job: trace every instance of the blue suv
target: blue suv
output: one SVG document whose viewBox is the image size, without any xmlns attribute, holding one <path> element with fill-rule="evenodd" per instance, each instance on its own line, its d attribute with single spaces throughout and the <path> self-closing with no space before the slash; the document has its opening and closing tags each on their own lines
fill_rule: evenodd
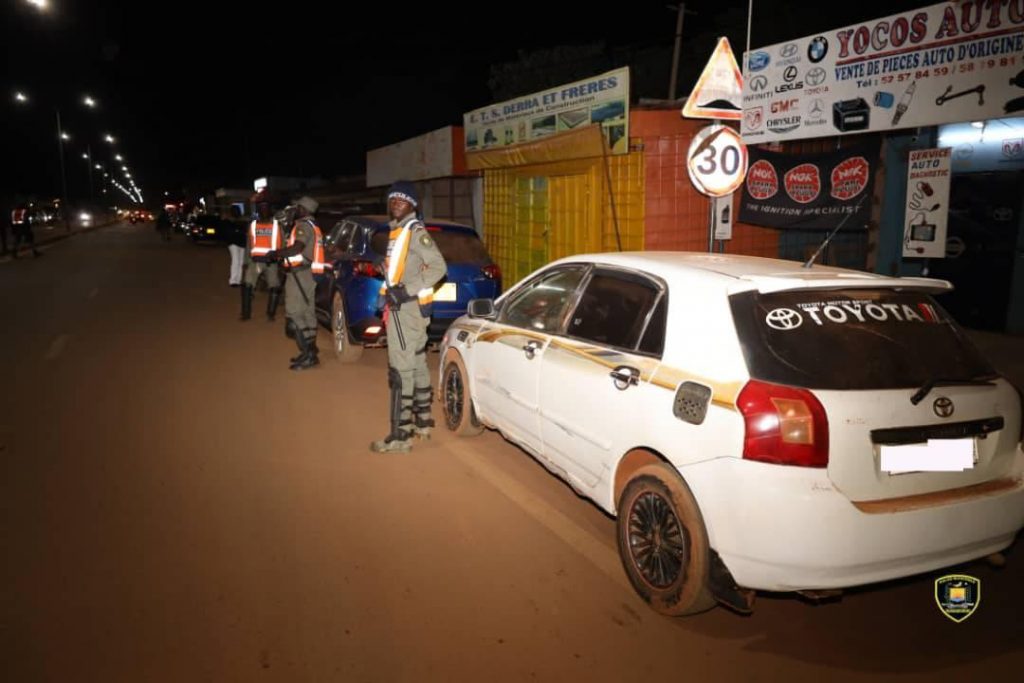
<svg viewBox="0 0 1024 683">
<path fill-rule="evenodd" d="M 317 276 L 316 305 L 319 322 L 332 331 L 336 356 L 343 362 L 354 362 L 360 358 L 364 346 L 381 344 L 385 338 L 378 297 L 389 236 L 388 219 L 382 215 L 350 215 L 342 218 L 331 226 L 324 225 L 326 257 L 333 263 L 333 271 Z M 496 298 L 501 292 L 501 270 L 491 257 L 473 228 L 445 221 L 425 220 L 425 224 L 447 263 L 447 276 L 436 286 L 429 335 L 432 342 L 440 340 L 452 321 L 465 313 L 469 300 L 477 298 Z"/>
</svg>

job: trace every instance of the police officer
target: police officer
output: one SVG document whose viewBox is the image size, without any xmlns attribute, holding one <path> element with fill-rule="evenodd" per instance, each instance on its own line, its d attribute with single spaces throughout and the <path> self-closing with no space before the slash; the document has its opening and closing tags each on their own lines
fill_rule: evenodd
<svg viewBox="0 0 1024 683">
<path fill-rule="evenodd" d="M 251 316 L 254 289 L 260 275 L 264 275 L 269 294 L 266 313 L 268 322 L 274 320 L 279 302 L 281 290 L 279 269 L 276 261 L 267 261 L 267 254 L 281 249 L 283 242 L 282 228 L 277 219 L 272 216 L 270 205 L 266 195 L 257 195 L 257 219 L 252 221 L 249 227 L 246 248 L 244 281 L 241 290 L 241 321 L 249 320 Z"/>
<path fill-rule="evenodd" d="M 390 392 L 390 434 L 370 445 L 373 452 L 406 452 L 410 450 L 413 435 L 428 439 L 434 422 L 431 416 L 431 382 L 426 360 L 427 333 L 434 286 L 446 275 L 447 267 L 443 257 L 416 213 L 418 204 L 414 186 L 405 180 L 392 184 L 388 194 L 388 209 L 391 229 L 385 264 L 385 281 L 381 291 L 385 301 L 388 359 L 388 380 Z"/>
<path fill-rule="evenodd" d="M 300 351 L 299 355 L 293 358 L 290 366 L 291 370 L 303 370 L 317 366 L 319 362 L 316 343 L 317 323 L 315 312 L 315 281 L 313 275 L 323 273 L 329 267 L 325 262 L 322 232 L 315 222 L 314 215 L 320 205 L 313 199 L 305 195 L 296 202 L 296 219 L 286 247 L 279 250 L 270 250 L 266 257 L 271 260 L 284 259 L 283 266 L 287 272 L 285 288 L 285 309 L 286 315 L 295 333 L 295 340 Z"/>
</svg>

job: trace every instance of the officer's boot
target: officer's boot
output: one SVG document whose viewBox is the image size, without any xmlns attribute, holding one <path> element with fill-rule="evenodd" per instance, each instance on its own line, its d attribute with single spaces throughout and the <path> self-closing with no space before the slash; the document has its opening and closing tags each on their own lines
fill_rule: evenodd
<svg viewBox="0 0 1024 683">
<path fill-rule="evenodd" d="M 417 387 L 414 394 L 413 409 L 414 422 L 413 427 L 413 432 L 416 437 L 426 440 L 430 438 L 431 430 L 436 426 L 431 414 L 432 389 L 428 386 L 426 387 Z"/>
<path fill-rule="evenodd" d="M 311 368 L 319 365 L 318 353 L 318 349 L 316 345 L 316 329 L 306 329 L 296 336 L 297 340 L 301 339 L 302 354 L 291 364 L 290 369 L 295 370 L 302 370 Z"/>
<path fill-rule="evenodd" d="M 281 292 L 281 288 L 271 288 L 269 291 L 267 309 L 267 320 L 270 322 L 274 321 L 276 315 L 276 311 L 279 304 Z"/>
<path fill-rule="evenodd" d="M 253 290 L 252 286 L 243 284 L 240 288 L 241 294 L 241 311 L 240 320 L 245 321 L 250 319 L 252 311 Z"/>
<path fill-rule="evenodd" d="M 290 359 L 290 369 L 296 369 L 297 365 L 305 361 L 308 354 L 308 345 L 307 340 L 302 329 L 297 328 L 295 333 L 294 340 L 299 350 L 299 354 Z"/>
<path fill-rule="evenodd" d="M 370 448 L 372 452 L 383 453 L 399 452 L 404 453 L 410 451 L 412 446 L 412 408 L 413 396 L 403 396 L 401 375 L 393 368 L 389 366 L 388 373 L 390 396 L 389 414 L 391 427 L 390 433 L 382 439 L 371 443 Z"/>
</svg>

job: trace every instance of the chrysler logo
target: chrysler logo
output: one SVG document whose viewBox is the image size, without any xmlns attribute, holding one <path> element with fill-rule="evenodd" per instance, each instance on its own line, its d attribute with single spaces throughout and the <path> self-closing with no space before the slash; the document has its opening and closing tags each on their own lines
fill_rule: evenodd
<svg viewBox="0 0 1024 683">
<path fill-rule="evenodd" d="M 773 329 L 786 331 L 798 328 L 802 323 L 802 317 L 797 311 L 787 308 L 777 308 L 769 312 L 766 317 L 766 324 Z"/>
<path fill-rule="evenodd" d="M 938 397 L 933 404 L 933 410 L 938 417 L 945 418 L 951 417 L 954 412 L 954 404 L 948 397 Z"/>
</svg>

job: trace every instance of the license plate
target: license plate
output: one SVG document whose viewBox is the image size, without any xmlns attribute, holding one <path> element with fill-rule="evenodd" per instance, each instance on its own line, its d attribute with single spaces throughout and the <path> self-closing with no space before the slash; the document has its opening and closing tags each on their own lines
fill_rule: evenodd
<svg viewBox="0 0 1024 683">
<path fill-rule="evenodd" d="M 207 229 L 206 230 L 206 234 L 210 234 L 212 235 L 216 233 L 215 229 L 209 228 Z"/>
<path fill-rule="evenodd" d="M 443 284 L 435 293 L 433 299 L 434 301 L 445 302 L 453 302 L 457 300 L 457 284 L 449 282 Z"/>
<path fill-rule="evenodd" d="M 974 439 L 933 439 L 924 444 L 893 446 L 880 446 L 880 466 L 882 471 L 891 474 L 902 474 L 912 472 L 958 472 L 972 469 L 976 461 L 976 445 Z"/>
</svg>

